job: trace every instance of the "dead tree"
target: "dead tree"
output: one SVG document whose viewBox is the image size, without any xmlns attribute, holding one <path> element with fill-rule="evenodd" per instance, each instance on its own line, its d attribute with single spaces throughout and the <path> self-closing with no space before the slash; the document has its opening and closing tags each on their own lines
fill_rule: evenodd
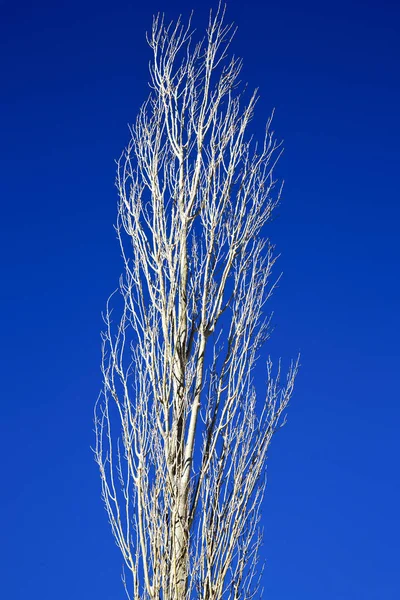
<svg viewBox="0 0 400 600">
<path fill-rule="evenodd" d="M 96 407 L 96 460 L 100 469 L 103 496 L 113 534 L 125 560 L 124 579 L 126 593 L 134 600 L 218 600 L 225 598 L 250 600 L 255 594 L 258 579 L 256 566 L 261 537 L 259 526 L 267 450 L 291 396 L 298 364 L 294 363 L 280 384 L 280 366 L 274 371 L 268 357 L 263 394 L 256 402 L 254 367 L 270 331 L 265 306 L 274 288 L 270 275 L 276 258 L 264 229 L 281 195 L 273 174 L 279 151 L 268 122 L 260 144 L 254 144 L 247 131 L 258 99 L 255 92 L 245 104 L 239 83 L 241 60 L 227 57 L 234 29 L 225 23 L 223 9 L 210 17 L 204 40 L 195 44 L 190 24 L 165 24 L 163 18 L 156 16 L 148 42 L 152 51 L 150 94 L 131 129 L 131 140 L 118 162 L 117 179 L 119 202 L 116 229 L 125 266 L 118 291 L 107 303 L 102 364 L 104 387 Z M 118 306 L 112 313 L 111 300 Z"/>
</svg>

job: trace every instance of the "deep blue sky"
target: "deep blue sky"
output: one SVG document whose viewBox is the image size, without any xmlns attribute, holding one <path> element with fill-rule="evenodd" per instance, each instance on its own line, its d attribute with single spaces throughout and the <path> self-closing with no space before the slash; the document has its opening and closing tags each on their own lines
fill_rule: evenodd
<svg viewBox="0 0 400 600">
<path fill-rule="evenodd" d="M 270 234 L 282 255 L 283 280 L 273 302 L 276 328 L 270 349 L 287 360 L 302 350 L 302 368 L 287 425 L 273 445 L 269 463 L 269 486 L 264 510 L 266 574 L 266 598 L 281 600 L 388 600 L 399 598 L 399 385 L 399 161 L 400 115 L 399 50 L 400 10 L 396 2 L 338 1 L 334 3 L 286 0 L 266 2 L 229 2 L 229 17 L 240 26 L 233 49 L 245 59 L 243 79 L 261 90 L 256 126 L 276 107 L 275 129 L 287 148 L 278 171 L 286 180 L 284 200 Z M 119 580 L 121 560 L 113 542 L 99 496 L 98 476 L 89 447 L 92 443 L 92 409 L 100 384 L 100 314 L 108 293 L 115 288 L 121 265 L 112 225 L 115 217 L 114 160 L 128 139 L 127 127 L 145 96 L 149 53 L 144 37 L 153 13 L 163 9 L 171 18 L 195 8 L 195 25 L 202 29 L 208 9 L 182 1 L 72 0 L 66 2 L 2 0 L 0 4 L 1 84 L 1 218 L 2 380 L 0 453 L 2 458 L 1 499 L 2 541 L 0 548 L 1 595 L 8 600 L 112 600 L 125 597 Z"/>
</svg>

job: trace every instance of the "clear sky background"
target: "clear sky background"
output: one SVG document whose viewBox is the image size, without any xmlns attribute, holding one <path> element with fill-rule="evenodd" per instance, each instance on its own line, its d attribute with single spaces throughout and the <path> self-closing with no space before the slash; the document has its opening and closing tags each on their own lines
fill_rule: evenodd
<svg viewBox="0 0 400 600">
<path fill-rule="evenodd" d="M 286 427 L 274 441 L 268 467 L 269 484 L 264 511 L 265 598 L 276 600 L 390 600 L 400 598 L 399 565 L 399 378 L 400 292 L 399 269 L 400 9 L 397 1 L 230 1 L 228 17 L 239 25 L 233 50 L 244 58 L 243 80 L 261 89 L 255 125 L 260 127 L 275 106 L 275 129 L 286 148 L 278 173 L 286 179 L 283 203 L 269 233 L 282 255 L 279 267 L 285 274 L 272 303 L 276 327 L 269 351 L 287 361 L 301 350 L 302 368 Z M 121 267 L 113 226 L 116 204 L 113 163 L 128 139 L 127 125 L 146 96 L 149 53 L 144 37 L 153 13 L 163 9 L 171 19 L 194 8 L 196 27 L 204 27 L 209 6 L 175 0 L 138 2 L 93 0 L 48 1 L 0 0 L 1 87 L 0 138 L 1 253 L 1 496 L 0 595 L 7 600 L 113 600 L 124 597 L 120 576 L 121 559 L 113 541 L 99 495 L 99 480 L 92 454 L 92 410 L 100 385 L 100 314 L 108 294 L 115 288 Z"/>
</svg>

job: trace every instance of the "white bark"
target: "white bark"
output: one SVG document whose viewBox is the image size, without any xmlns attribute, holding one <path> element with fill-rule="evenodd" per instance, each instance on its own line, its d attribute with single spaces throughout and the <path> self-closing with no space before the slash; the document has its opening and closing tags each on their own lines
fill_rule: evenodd
<svg viewBox="0 0 400 600">
<path fill-rule="evenodd" d="M 275 259 L 272 248 L 264 236 L 264 229 L 280 197 L 272 174 L 279 150 L 271 135 L 269 120 L 261 146 L 252 145 L 246 132 L 256 104 L 255 93 L 243 108 L 238 88 L 241 60 L 226 58 L 233 29 L 225 24 L 222 10 L 210 19 L 204 42 L 194 45 L 190 28 L 177 23 L 168 26 L 157 16 L 148 40 L 154 56 L 150 67 L 152 91 L 131 130 L 131 141 L 118 163 L 117 185 L 119 196 L 117 230 L 125 268 L 120 281 L 120 317 L 114 317 L 108 302 L 103 337 L 103 392 L 96 406 L 96 459 L 100 469 L 103 497 L 115 539 L 123 555 L 129 577 L 124 578 L 127 595 L 135 600 L 249 599 L 254 596 L 257 582 L 256 563 L 261 537 L 258 529 L 267 449 L 292 394 L 298 363 L 293 364 L 281 386 L 279 366 L 275 376 L 268 358 L 265 397 L 257 403 L 253 377 L 256 360 L 269 334 L 269 321 L 263 309 L 274 288 L 269 279 Z"/>
</svg>

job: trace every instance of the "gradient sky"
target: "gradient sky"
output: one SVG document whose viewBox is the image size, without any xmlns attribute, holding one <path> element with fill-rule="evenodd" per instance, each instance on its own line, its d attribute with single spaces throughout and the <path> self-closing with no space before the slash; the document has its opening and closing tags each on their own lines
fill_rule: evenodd
<svg viewBox="0 0 400 600">
<path fill-rule="evenodd" d="M 239 25 L 233 51 L 244 58 L 243 79 L 261 92 L 255 125 L 260 127 L 275 106 L 275 130 L 286 146 L 278 172 L 286 181 L 283 203 L 269 233 L 281 254 L 279 268 L 285 273 L 272 302 L 276 327 L 269 351 L 287 361 L 301 350 L 302 368 L 286 427 L 273 442 L 268 469 L 269 484 L 264 509 L 265 598 L 276 600 L 390 600 L 400 598 L 399 565 L 399 384 L 400 287 L 399 270 L 400 9 L 397 2 L 283 0 L 267 2 L 229 1 L 228 17 Z M 0 0 L 1 88 L 1 315 L 1 501 L 0 591 L 5 600 L 112 600 L 125 597 L 120 581 L 121 558 L 113 542 L 99 496 L 100 486 L 92 453 L 92 410 L 100 385 L 100 314 L 108 294 L 115 288 L 121 267 L 113 226 L 115 214 L 114 161 L 129 138 L 127 128 L 147 94 L 148 50 L 144 37 L 153 13 L 164 10 L 170 19 L 195 8 L 194 24 L 202 30 L 209 6 L 175 0 L 138 2 L 123 0 L 18 1 Z"/>
</svg>

